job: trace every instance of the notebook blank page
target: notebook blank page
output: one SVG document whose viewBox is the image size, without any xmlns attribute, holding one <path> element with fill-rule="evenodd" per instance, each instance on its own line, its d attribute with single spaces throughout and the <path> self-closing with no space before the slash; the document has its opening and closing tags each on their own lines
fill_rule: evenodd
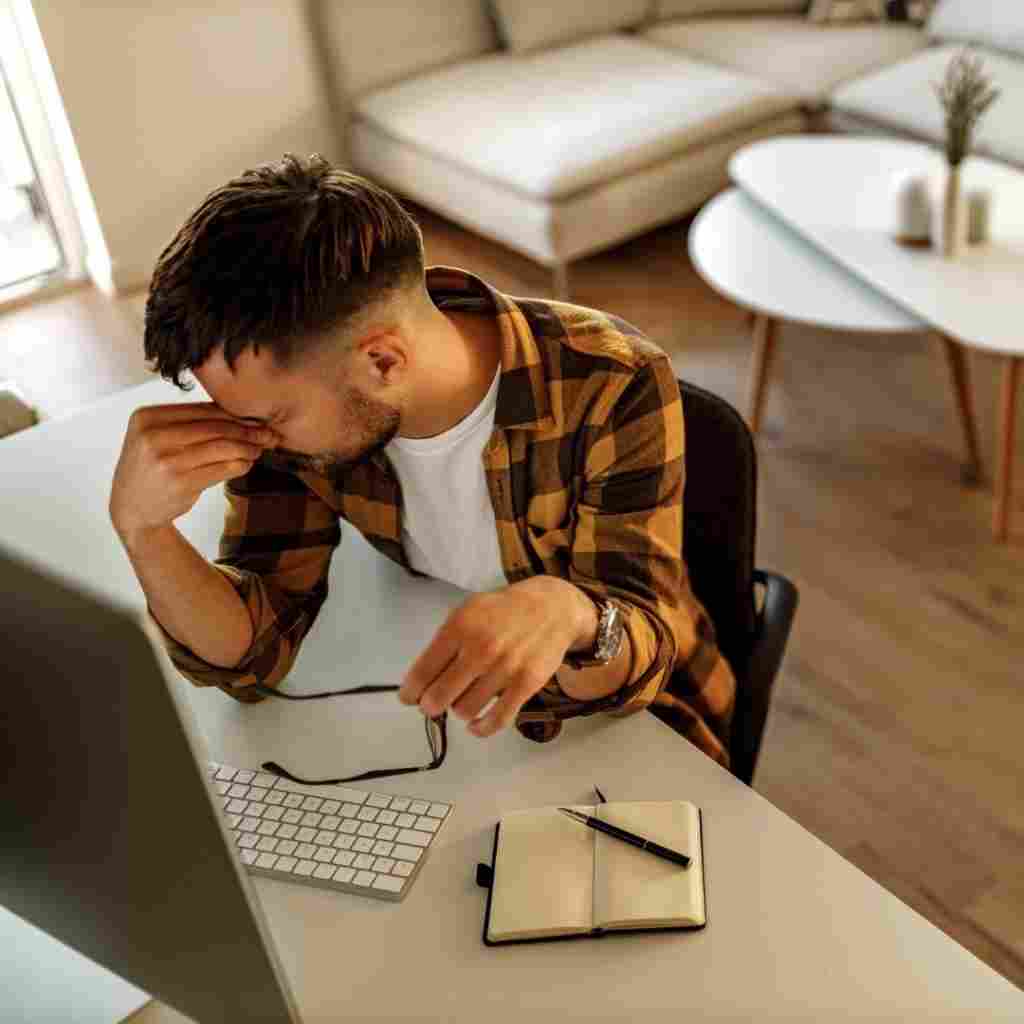
<svg viewBox="0 0 1024 1024">
<path fill-rule="evenodd" d="M 507 813 L 501 819 L 488 936 L 492 940 L 515 937 L 530 937 L 590 930 L 593 901 L 593 856 L 595 831 L 582 826 L 552 806 Z M 594 814 L 593 806 L 566 805 L 587 814 Z"/>
<path fill-rule="evenodd" d="M 697 808 L 688 802 L 614 802 L 598 806 L 596 814 L 603 820 L 691 857 L 690 867 L 684 868 L 596 831 L 594 925 L 601 928 L 630 927 L 654 927 L 685 924 L 703 924 L 705 919 Z"/>
</svg>

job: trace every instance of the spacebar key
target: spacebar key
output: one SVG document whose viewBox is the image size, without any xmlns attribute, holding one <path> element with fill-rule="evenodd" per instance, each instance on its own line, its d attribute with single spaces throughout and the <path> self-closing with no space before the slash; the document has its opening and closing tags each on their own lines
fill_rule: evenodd
<svg viewBox="0 0 1024 1024">
<path fill-rule="evenodd" d="M 423 847 L 427 846 L 432 838 L 430 834 L 416 830 L 406 829 L 402 829 L 399 833 L 396 842 L 403 843 Z"/>
</svg>

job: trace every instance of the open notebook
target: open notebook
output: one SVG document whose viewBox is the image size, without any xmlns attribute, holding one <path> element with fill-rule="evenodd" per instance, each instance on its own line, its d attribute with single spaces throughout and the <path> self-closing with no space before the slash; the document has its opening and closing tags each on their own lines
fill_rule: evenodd
<svg viewBox="0 0 1024 1024">
<path fill-rule="evenodd" d="M 483 937 L 486 944 L 597 935 L 605 932 L 704 927 L 706 921 L 701 815 L 698 808 L 684 800 L 565 805 L 653 840 L 692 858 L 686 869 L 588 827 L 559 812 L 555 806 L 515 811 L 503 816 L 496 827 L 492 870 L 477 879 L 490 887 Z"/>
</svg>

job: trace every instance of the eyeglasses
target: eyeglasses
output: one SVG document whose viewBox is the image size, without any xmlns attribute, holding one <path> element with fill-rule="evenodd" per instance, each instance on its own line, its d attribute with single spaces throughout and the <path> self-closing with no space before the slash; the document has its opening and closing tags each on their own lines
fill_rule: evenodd
<svg viewBox="0 0 1024 1024">
<path fill-rule="evenodd" d="M 378 769 L 343 778 L 310 780 L 294 775 L 274 761 L 263 762 L 261 767 L 270 773 L 304 785 L 330 785 L 438 769 L 444 760 L 447 752 L 447 712 L 443 713 L 435 718 L 424 716 L 425 728 L 428 744 L 431 754 L 431 761 L 428 765 L 395 769 Z M 353 694 L 397 691 L 400 687 L 393 685 L 365 685 L 343 690 L 322 692 L 310 694 L 290 694 L 256 683 L 252 688 L 266 695 L 289 700 L 311 700 Z"/>
</svg>

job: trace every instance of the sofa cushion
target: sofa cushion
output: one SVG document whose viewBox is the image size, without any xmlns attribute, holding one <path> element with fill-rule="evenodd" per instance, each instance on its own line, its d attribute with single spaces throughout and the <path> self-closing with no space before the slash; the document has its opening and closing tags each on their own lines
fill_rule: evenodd
<svg viewBox="0 0 1024 1024">
<path fill-rule="evenodd" d="M 808 15 L 811 22 L 824 23 L 844 23 L 869 20 L 883 21 L 887 18 L 886 0 L 812 0 Z"/>
<path fill-rule="evenodd" d="M 392 0 L 370 3 L 351 3 L 344 0 L 327 0 L 314 6 L 332 75 L 344 97 L 351 97 L 430 69 L 497 50 L 500 44 L 494 24 L 482 0 Z"/>
<path fill-rule="evenodd" d="M 711 66 L 627 35 L 614 34 L 528 55 L 500 53 L 451 66 L 361 97 L 355 112 L 394 137 L 531 196 L 552 200 L 570 195 L 798 107 L 798 99 L 789 92 L 726 69 Z"/>
<path fill-rule="evenodd" d="M 890 125 L 943 145 L 945 138 L 944 113 L 932 85 L 942 80 L 948 63 L 961 50 L 958 45 L 932 46 L 902 62 L 842 86 L 833 94 L 832 103 L 836 109 L 869 119 L 883 126 Z M 1024 165 L 1024 134 L 1020 127 L 1024 122 L 1024 62 L 995 52 L 983 52 L 985 67 L 1000 95 L 982 117 L 975 132 L 973 148 L 980 154 Z"/>
<path fill-rule="evenodd" d="M 641 36 L 684 53 L 796 91 L 804 101 L 816 105 L 823 104 L 838 84 L 859 77 L 871 70 L 888 66 L 926 48 L 927 36 L 918 26 L 866 23 L 820 26 L 801 16 L 756 16 L 696 19 L 655 26 Z"/>
<path fill-rule="evenodd" d="M 497 27 L 508 49 L 521 53 L 574 41 L 579 41 L 590 36 L 635 26 L 646 20 L 650 5 L 649 0 L 603 0 L 599 5 L 590 0 L 558 0 L 557 4 L 549 0 L 490 0 Z"/>
<path fill-rule="evenodd" d="M 763 12 L 805 13 L 811 0 L 655 0 L 654 18 L 659 20 L 700 15 Z"/>
<path fill-rule="evenodd" d="M 1019 0 L 972 0 L 968 3 L 961 0 L 939 0 L 927 23 L 928 34 L 933 38 L 945 42 L 972 42 L 1024 57 L 1024 4 Z"/>
</svg>

